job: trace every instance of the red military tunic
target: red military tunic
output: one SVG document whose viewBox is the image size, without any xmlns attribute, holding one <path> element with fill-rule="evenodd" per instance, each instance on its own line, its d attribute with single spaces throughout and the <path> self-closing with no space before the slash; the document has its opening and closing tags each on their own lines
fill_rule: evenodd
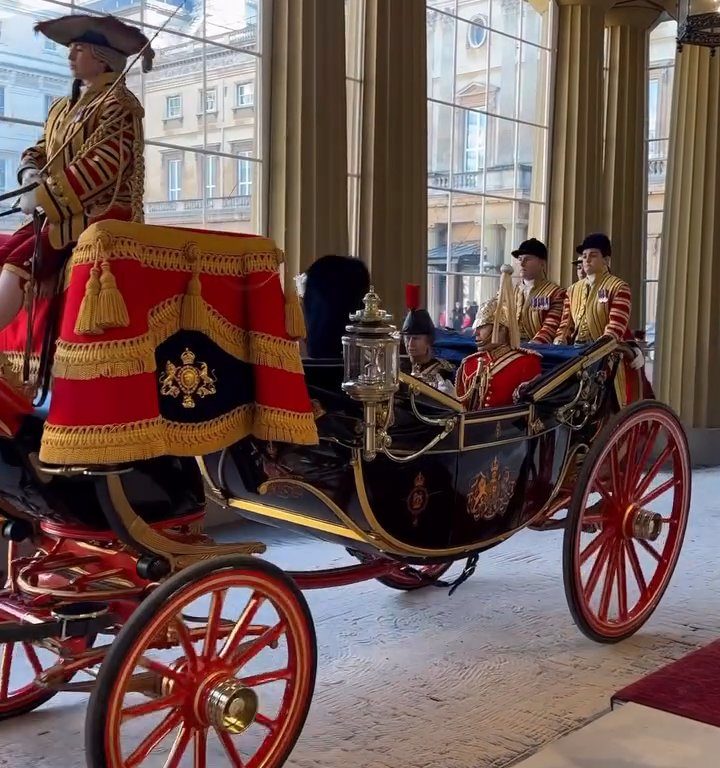
<svg viewBox="0 0 720 768">
<path fill-rule="evenodd" d="M 486 408 L 506 407 L 513 404 L 513 396 L 520 385 L 530 381 L 541 374 L 541 359 L 539 355 L 530 351 L 512 348 L 508 345 L 501 345 L 489 350 L 483 350 L 464 359 L 461 364 L 456 377 L 456 389 L 458 398 L 464 401 L 466 410 L 474 411 Z"/>
</svg>

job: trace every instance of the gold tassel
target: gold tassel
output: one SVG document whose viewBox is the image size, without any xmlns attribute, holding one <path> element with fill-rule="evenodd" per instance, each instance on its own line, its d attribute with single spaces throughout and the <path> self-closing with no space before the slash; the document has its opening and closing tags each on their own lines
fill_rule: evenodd
<svg viewBox="0 0 720 768">
<path fill-rule="evenodd" d="M 285 307 L 285 324 L 286 330 L 290 338 L 295 339 L 306 339 L 306 325 L 303 310 L 296 289 L 294 281 L 288 275 L 287 263 L 285 263 L 283 281 L 284 285 Z"/>
<path fill-rule="evenodd" d="M 85 294 L 82 300 L 75 326 L 75 333 L 79 335 L 100 335 L 102 332 L 97 323 L 98 298 L 100 293 L 101 286 L 100 281 L 100 271 L 96 264 L 90 271 L 90 276 L 87 282 L 85 290 Z"/>
<path fill-rule="evenodd" d="M 209 322 L 207 308 L 201 294 L 201 285 L 198 273 L 194 271 L 187 287 L 186 292 L 183 298 L 181 308 L 181 329 L 208 332 Z"/>
<path fill-rule="evenodd" d="M 101 267 L 102 271 L 99 279 L 100 287 L 97 303 L 96 318 L 96 324 L 99 329 L 120 328 L 128 327 L 130 323 L 127 307 L 123 297 L 117 286 L 116 280 L 110 269 L 109 261 L 103 261 Z"/>
</svg>

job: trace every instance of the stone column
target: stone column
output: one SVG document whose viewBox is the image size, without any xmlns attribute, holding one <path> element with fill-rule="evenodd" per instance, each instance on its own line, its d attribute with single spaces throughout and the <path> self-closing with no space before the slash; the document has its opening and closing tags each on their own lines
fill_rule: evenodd
<svg viewBox="0 0 720 768">
<path fill-rule="evenodd" d="M 720 303 L 717 296 L 718 277 L 720 273 L 720 56 L 711 57 L 709 49 L 686 45 L 677 56 L 674 82 L 660 272 L 657 333 L 657 354 L 654 373 L 657 396 L 676 410 L 687 427 L 714 431 L 695 436 L 696 446 L 705 447 L 715 443 L 709 458 L 716 465 L 720 452 L 720 399 L 715 388 L 720 377 Z M 695 452 L 695 458 L 702 461 L 702 453 Z"/>
<path fill-rule="evenodd" d="M 551 144 L 549 231 L 548 244 L 551 255 L 549 267 L 550 277 L 561 285 L 569 285 L 575 277 L 571 261 L 575 247 L 587 233 L 599 230 L 602 222 L 601 205 L 603 105 L 601 99 L 603 91 L 604 18 L 607 5 L 605 0 L 559 0 L 554 114 Z"/>
<path fill-rule="evenodd" d="M 384 0 L 366 0 L 365 33 L 365 56 L 360 205 L 360 255 L 370 268 L 374 285 L 385 307 L 398 319 L 405 314 L 404 283 L 409 282 L 426 285 L 428 200 L 427 193 L 427 32 L 425 0 L 403 0 L 399 2 Z"/>
<path fill-rule="evenodd" d="M 605 146 L 602 192 L 603 229 L 611 237 L 613 245 L 612 271 L 631 285 L 633 295 L 631 327 L 638 327 L 640 316 L 642 280 L 645 251 L 643 240 L 647 166 L 645 148 L 647 94 L 648 30 L 662 12 L 657 6 L 644 5 L 642 0 L 632 0 L 633 5 L 617 5 L 606 14 L 608 58 Z"/>
</svg>

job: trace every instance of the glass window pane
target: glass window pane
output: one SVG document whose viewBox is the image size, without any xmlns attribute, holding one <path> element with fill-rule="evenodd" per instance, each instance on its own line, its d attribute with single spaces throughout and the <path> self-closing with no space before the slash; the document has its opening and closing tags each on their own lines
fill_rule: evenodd
<svg viewBox="0 0 720 768">
<path fill-rule="evenodd" d="M 145 192 L 145 219 L 148 224 L 179 225 L 232 231 L 259 232 L 258 212 L 259 204 L 258 188 L 260 165 L 257 161 L 244 157 L 228 158 L 220 156 L 153 146 L 147 146 L 145 155 L 147 172 Z"/>
<path fill-rule="evenodd" d="M 456 28 L 456 20 L 446 15 L 428 12 L 427 39 L 427 63 L 428 97 L 448 102 L 453 102 L 455 83 L 454 62 L 454 55 Z"/>
<path fill-rule="evenodd" d="M 521 44 L 513 38 L 491 32 L 490 37 L 491 52 L 490 57 L 490 69 L 488 93 L 488 110 L 499 115 L 512 118 L 518 116 L 518 106 L 517 102 L 520 48 Z"/>
<path fill-rule="evenodd" d="M 549 52 L 532 45 L 522 44 L 521 53 L 520 87 L 519 102 L 519 120 L 544 126 L 548 125 L 549 119 L 547 112 L 549 100 L 548 95 L 549 65 L 548 67 Z"/>
<path fill-rule="evenodd" d="M 451 151 L 452 143 L 453 111 L 451 107 L 431 101 L 428 104 L 428 162 L 429 182 L 430 186 L 445 188 L 449 187 L 449 176 L 451 168 Z"/>
</svg>

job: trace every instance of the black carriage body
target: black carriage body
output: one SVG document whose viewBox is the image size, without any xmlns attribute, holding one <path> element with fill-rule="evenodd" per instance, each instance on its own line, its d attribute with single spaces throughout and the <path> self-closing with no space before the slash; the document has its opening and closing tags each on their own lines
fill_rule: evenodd
<svg viewBox="0 0 720 768">
<path fill-rule="evenodd" d="M 320 411 L 318 422 L 321 441 L 317 447 L 300 447 L 245 439 L 222 454 L 204 459 L 209 477 L 230 497 L 230 505 L 248 517 L 299 530 L 361 550 L 386 553 L 416 563 L 457 558 L 494 545 L 542 515 L 559 487 L 576 434 L 557 419 L 555 400 L 544 405 L 531 403 L 484 412 L 455 414 L 458 420 L 452 432 L 432 450 L 401 464 L 380 453 L 372 462 L 364 460 L 361 452 L 362 407 L 338 393 L 342 369 L 328 361 L 305 367 L 310 391 Z M 407 390 L 401 390 L 394 404 L 391 451 L 402 459 L 422 450 L 438 433 L 438 427 L 421 423 L 413 412 Z M 454 415 L 427 403 L 419 407 L 427 416 Z M 569 397 L 580 386 L 571 380 Z"/>
</svg>

